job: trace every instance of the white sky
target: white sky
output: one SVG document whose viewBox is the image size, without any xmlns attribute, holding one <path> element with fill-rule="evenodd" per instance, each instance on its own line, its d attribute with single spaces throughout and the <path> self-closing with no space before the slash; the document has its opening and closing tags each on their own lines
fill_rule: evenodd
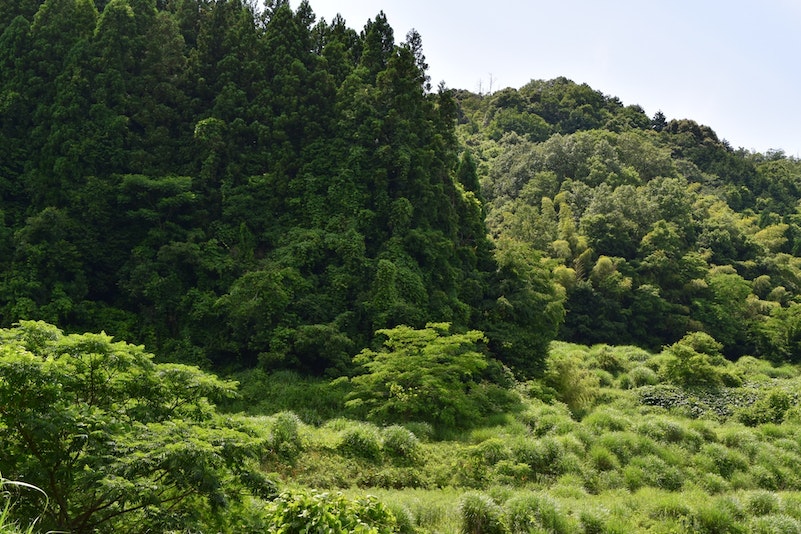
<svg viewBox="0 0 801 534">
<path fill-rule="evenodd" d="M 727 139 L 733 147 L 759 151 L 781 149 L 791 156 L 801 155 L 801 0 L 484 0 L 308 0 L 316 15 L 330 21 L 339 12 L 351 27 L 361 32 L 365 22 L 383 10 L 395 33 L 396 42 L 403 41 L 408 30 L 415 28 L 421 35 L 433 87 L 443 80 L 448 87 L 484 91 L 509 87 L 518 88 L 533 79 L 551 79 L 561 75 L 630 104 L 640 104 L 650 117 L 660 109 L 668 119 L 689 118 L 713 128 L 720 138 Z"/>
</svg>

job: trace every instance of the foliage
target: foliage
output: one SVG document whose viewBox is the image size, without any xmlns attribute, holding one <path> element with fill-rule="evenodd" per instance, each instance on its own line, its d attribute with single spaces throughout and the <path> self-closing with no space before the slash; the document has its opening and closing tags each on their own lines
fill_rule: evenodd
<svg viewBox="0 0 801 534">
<path fill-rule="evenodd" d="M 354 500 L 350 500 L 340 493 L 336 494 L 322 493 L 310 491 L 287 491 L 280 494 L 267 506 L 267 531 L 285 534 L 305 532 L 350 532 L 368 534 L 387 534 L 395 532 L 396 521 L 394 516 L 388 508 L 373 497 L 367 497 Z"/>
<path fill-rule="evenodd" d="M 468 493 L 463 496 L 460 503 L 460 509 L 462 520 L 462 526 L 461 531 L 465 534 L 503 534 L 509 531 L 507 526 L 506 526 L 502 508 L 487 495 L 475 492 L 477 493 Z"/>
<path fill-rule="evenodd" d="M 545 374 L 543 378 L 544 384 L 556 391 L 556 398 L 567 405 L 575 416 L 580 418 L 591 409 L 599 392 L 599 381 L 596 375 L 581 367 L 581 354 L 575 352 L 571 353 L 553 349 L 547 361 Z"/>
<path fill-rule="evenodd" d="M 46 528 L 84 531 L 98 528 L 131 530 L 168 529 L 180 524 L 203 524 L 203 513 L 220 510 L 242 498 L 243 491 L 265 498 L 274 495 L 274 485 L 262 475 L 254 464 L 265 450 L 264 438 L 243 420 L 222 417 L 214 410 L 213 400 L 234 394 L 235 385 L 185 365 L 155 363 L 142 347 L 114 341 L 105 334 L 65 335 L 53 326 L 40 322 L 23 321 L 16 327 L 0 331 L 2 355 L 0 359 L 0 430 L 5 447 L 0 470 L 12 477 L 40 487 L 47 493 L 51 504 L 40 522 Z M 37 503 L 22 503 L 13 509 L 14 517 L 34 517 L 40 513 Z"/>
<path fill-rule="evenodd" d="M 418 330 L 405 326 L 376 332 L 386 337 L 381 351 L 365 349 L 353 360 L 363 368 L 363 372 L 352 379 L 353 388 L 346 405 L 374 421 L 389 422 L 423 421 L 441 429 L 469 427 L 477 423 L 481 415 L 493 407 L 480 404 L 473 393 L 488 365 L 487 358 L 477 345 L 486 339 L 481 332 L 451 333 L 449 323 L 429 323 L 424 329 Z"/>
<path fill-rule="evenodd" d="M 72 331 L 103 330 L 146 345 L 161 358 L 225 369 L 293 370 L 305 375 L 336 377 L 353 373 L 351 355 L 367 346 L 375 330 L 407 324 L 418 328 L 431 321 L 447 321 L 462 329 L 484 329 L 484 318 L 495 299 L 519 300 L 520 288 L 540 280 L 499 268 L 484 222 L 484 207 L 475 167 L 464 157 L 455 135 L 456 103 L 446 87 L 431 91 L 419 33 L 411 32 L 399 43 L 385 15 L 380 12 L 361 32 L 348 28 L 343 18 L 318 22 L 308 3 L 272 2 L 263 10 L 240 0 L 192 3 L 145 0 L 26 2 L 0 10 L 0 148 L 5 156 L 0 164 L 1 326 L 23 319 L 46 320 Z M 520 313 L 493 317 L 489 340 L 499 348 L 513 345 L 519 357 L 531 348 L 527 327 L 541 320 L 519 303 Z M 554 335 L 554 325 L 535 336 L 540 347 Z"/>
<path fill-rule="evenodd" d="M 422 450 L 417 436 L 410 430 L 402 426 L 396 425 L 392 425 L 382 430 L 382 450 L 385 456 L 389 457 L 398 463 L 403 464 L 414 464 L 421 460 Z"/>
<path fill-rule="evenodd" d="M 665 363 L 665 375 L 670 382 L 682 386 L 688 386 L 719 387 L 723 382 L 722 374 L 715 361 L 714 356 L 720 357 L 719 349 L 722 346 L 706 334 L 694 333 L 689 334 L 667 349 L 668 358 Z"/>
</svg>

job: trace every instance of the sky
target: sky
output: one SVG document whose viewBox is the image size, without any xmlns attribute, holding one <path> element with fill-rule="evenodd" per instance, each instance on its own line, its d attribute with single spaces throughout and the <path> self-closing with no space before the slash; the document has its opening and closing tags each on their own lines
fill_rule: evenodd
<svg viewBox="0 0 801 534">
<path fill-rule="evenodd" d="M 661 110 L 669 120 L 687 118 L 709 126 L 733 147 L 760 152 L 783 150 L 788 156 L 801 157 L 801 0 L 483 0 L 308 0 L 315 14 L 328 20 L 341 13 L 349 26 L 361 32 L 366 21 L 383 10 L 394 31 L 396 42 L 402 42 L 410 28 L 420 33 L 433 87 L 443 80 L 448 88 L 487 92 L 509 87 L 519 88 L 533 79 L 546 80 L 563 76 L 621 100 L 624 105 L 639 104 L 650 117 Z"/>
</svg>

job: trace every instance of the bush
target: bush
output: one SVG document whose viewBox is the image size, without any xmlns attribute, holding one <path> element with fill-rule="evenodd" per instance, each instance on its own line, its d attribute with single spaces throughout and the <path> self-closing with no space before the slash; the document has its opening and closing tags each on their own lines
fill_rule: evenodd
<svg viewBox="0 0 801 534">
<path fill-rule="evenodd" d="M 382 430 L 382 450 L 385 456 L 396 462 L 410 464 L 417 463 L 421 458 L 422 451 L 419 441 L 413 432 L 404 427 L 397 425 L 393 425 Z"/>
<path fill-rule="evenodd" d="M 728 480 L 715 473 L 702 472 L 697 475 L 697 482 L 708 494 L 721 494 L 730 491 L 731 487 Z"/>
<path fill-rule="evenodd" d="M 509 532 L 504 520 L 503 509 L 488 496 L 484 494 L 476 492 L 465 493 L 460 502 L 459 507 L 462 523 L 461 531 L 465 534 L 504 534 Z"/>
<path fill-rule="evenodd" d="M 556 502 L 547 496 L 534 494 L 521 494 L 513 497 L 506 502 L 504 507 L 507 511 L 507 520 L 512 533 L 525 533 L 542 531 L 557 534 L 568 534 L 575 531 L 574 526 L 560 510 Z"/>
<path fill-rule="evenodd" d="M 390 503 L 387 506 L 395 519 L 395 532 L 399 534 L 414 534 L 417 532 L 414 515 L 407 506 L 397 503 Z"/>
<path fill-rule="evenodd" d="M 544 384 L 555 391 L 557 399 L 567 405 L 574 417 L 580 418 L 591 409 L 600 393 L 600 382 L 597 376 L 581 365 L 581 355 L 574 353 L 551 352 L 546 362 L 546 371 L 544 377 Z"/>
<path fill-rule="evenodd" d="M 691 531 L 699 534 L 736 533 L 741 533 L 745 534 L 745 530 L 737 521 L 729 509 L 713 505 L 711 506 L 700 506 L 691 516 Z"/>
<path fill-rule="evenodd" d="M 474 447 L 471 453 L 473 457 L 479 460 L 482 464 L 491 466 L 502 460 L 508 460 L 510 456 L 510 451 L 505 442 L 499 438 L 490 438 L 483 441 Z"/>
<path fill-rule="evenodd" d="M 64 334 L 55 327 L 41 322 L 23 321 L 16 328 L 0 330 L 0 423 L 0 474 L 46 489 L 51 504 L 41 516 L 40 529 L 83 532 L 169 531 L 178 525 L 189 530 L 203 530 L 205 513 L 227 521 L 225 507 L 250 496 L 269 498 L 276 494 L 275 484 L 266 478 L 257 465 L 267 451 L 265 433 L 250 420 L 239 416 L 224 416 L 215 409 L 214 401 L 235 395 L 235 385 L 189 365 L 156 363 L 143 347 L 116 341 L 106 334 Z M 12 511 L 24 518 L 42 514 L 37 505 L 33 511 L 16 506 Z M 227 529 L 230 525 L 223 524 L 215 528 Z"/>
<path fill-rule="evenodd" d="M 701 465 L 705 466 L 708 471 L 713 472 L 729 480 L 736 471 L 744 471 L 748 469 L 749 465 L 747 459 L 737 451 L 733 451 L 720 444 L 714 443 L 708 443 L 701 447 L 696 457 Z"/>
<path fill-rule="evenodd" d="M 649 385 L 654 385 L 659 382 L 659 378 L 656 372 L 649 368 L 641 365 L 630 370 L 627 374 L 627 379 L 624 384 L 623 378 L 621 376 L 621 387 L 625 389 L 634 388 Z"/>
<path fill-rule="evenodd" d="M 634 457 L 627 467 L 627 474 L 629 469 L 641 469 L 641 484 L 670 491 L 676 491 L 680 490 L 684 482 L 684 476 L 680 469 L 674 466 L 670 466 L 657 456 L 650 455 Z"/>
<path fill-rule="evenodd" d="M 600 471 L 606 471 L 619 468 L 619 462 L 617 457 L 605 447 L 596 443 L 591 448 L 589 452 L 589 456 L 593 466 Z"/>
<path fill-rule="evenodd" d="M 360 425 L 353 428 L 348 429 L 343 432 L 341 441 L 337 448 L 344 456 L 375 462 L 380 462 L 382 457 L 381 445 L 378 434 L 375 428 Z"/>
<path fill-rule="evenodd" d="M 720 370 L 712 363 L 712 359 L 708 354 L 696 352 L 692 347 L 684 344 L 680 341 L 667 349 L 668 358 L 666 360 L 664 370 L 666 378 L 673 384 L 684 387 L 700 387 L 715 388 L 720 387 L 723 383 Z"/>
<path fill-rule="evenodd" d="M 579 516 L 582 529 L 583 527 L 584 534 L 603 534 L 607 532 L 605 514 L 603 512 L 586 510 L 582 510 Z"/>
<path fill-rule="evenodd" d="M 594 361 L 597 367 L 612 374 L 618 374 L 625 370 L 625 363 L 616 348 L 608 345 L 595 345 L 590 350 L 590 356 Z"/>
<path fill-rule="evenodd" d="M 396 519 L 388 508 L 372 496 L 353 500 L 347 499 L 341 494 L 320 493 L 313 491 L 285 491 L 267 505 L 267 531 L 278 534 L 287 534 L 303 532 L 359 532 L 381 534 L 389 534 L 397 531 Z"/>
<path fill-rule="evenodd" d="M 773 493 L 766 491 L 757 491 L 748 496 L 746 503 L 746 508 L 751 515 L 756 516 L 762 516 L 774 513 L 778 511 L 780 507 L 780 502 L 778 497 Z"/>
<path fill-rule="evenodd" d="M 758 400 L 748 407 L 740 409 L 737 413 L 737 417 L 739 421 L 746 425 L 751 426 L 768 423 L 782 423 L 787 412 L 795 403 L 793 397 L 786 391 L 780 388 L 772 388 L 758 398 Z"/>
<path fill-rule="evenodd" d="M 774 514 L 753 518 L 750 522 L 748 532 L 754 534 L 797 534 L 801 533 L 801 524 L 795 519 L 789 516 L 782 514 Z"/>
<path fill-rule="evenodd" d="M 630 422 L 626 417 L 615 410 L 604 407 L 600 407 L 584 418 L 583 424 L 596 430 L 603 431 L 621 431 L 630 428 Z"/>
<path fill-rule="evenodd" d="M 535 475 L 558 476 L 564 472 L 562 462 L 564 455 L 564 448 L 562 444 L 554 438 L 548 437 L 539 440 L 523 439 L 514 441 L 511 446 L 512 457 L 519 463 L 523 463 L 530 466 Z"/>
<path fill-rule="evenodd" d="M 299 430 L 301 422 L 298 416 L 292 412 L 281 412 L 275 416 L 270 429 L 269 445 L 271 450 L 282 459 L 290 461 L 294 461 L 303 449 L 299 435 Z"/>
<path fill-rule="evenodd" d="M 646 420 L 639 425 L 637 429 L 638 433 L 642 434 L 660 442 L 667 443 L 684 443 L 692 448 L 696 448 L 700 445 L 701 437 L 698 433 L 687 429 L 679 422 L 666 418 L 654 417 Z"/>
</svg>

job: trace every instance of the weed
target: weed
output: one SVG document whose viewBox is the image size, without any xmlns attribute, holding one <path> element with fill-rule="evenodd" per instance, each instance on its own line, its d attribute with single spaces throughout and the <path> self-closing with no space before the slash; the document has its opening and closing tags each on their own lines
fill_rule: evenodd
<svg viewBox="0 0 801 534">
<path fill-rule="evenodd" d="M 393 425 L 382 430 L 382 450 L 385 456 L 400 464 L 414 464 L 419 462 L 422 458 L 422 451 L 419 441 L 413 432 L 404 427 L 397 425 Z"/>
<path fill-rule="evenodd" d="M 748 525 L 748 531 L 753 534 L 797 534 L 801 533 L 801 525 L 798 520 L 783 514 L 774 514 L 753 518 Z"/>
<path fill-rule="evenodd" d="M 504 505 L 510 529 L 512 533 L 524 533 L 542 531 L 557 534 L 569 534 L 575 532 L 576 527 L 560 509 L 559 505 L 550 497 L 540 494 L 526 493 L 511 498 Z"/>
<path fill-rule="evenodd" d="M 301 423 L 300 418 L 292 412 L 281 412 L 275 416 L 271 426 L 269 441 L 270 449 L 283 460 L 294 461 L 302 450 L 301 440 L 299 436 L 299 430 Z"/>
<path fill-rule="evenodd" d="M 688 522 L 691 526 L 691 531 L 701 534 L 734 533 L 746 533 L 745 529 L 739 524 L 729 509 L 712 505 L 710 506 L 700 506 L 692 515 Z"/>
<path fill-rule="evenodd" d="M 469 492 L 462 496 L 459 506 L 462 523 L 461 531 L 465 534 L 505 534 L 509 531 L 505 523 L 503 511 L 501 507 L 485 494 L 476 492 Z"/>
<path fill-rule="evenodd" d="M 762 516 L 778 512 L 780 505 L 779 498 L 773 493 L 765 491 L 757 491 L 748 496 L 746 503 L 746 508 L 748 512 L 755 516 Z"/>
<path fill-rule="evenodd" d="M 366 425 L 358 425 L 344 431 L 338 449 L 342 454 L 348 457 L 361 459 L 373 462 L 380 462 L 382 457 L 381 445 L 378 432 L 374 427 Z"/>
<path fill-rule="evenodd" d="M 597 444 L 590 447 L 589 455 L 591 462 L 595 469 L 602 471 L 607 471 L 620 468 L 620 465 L 617 456 L 602 445 Z"/>
</svg>

